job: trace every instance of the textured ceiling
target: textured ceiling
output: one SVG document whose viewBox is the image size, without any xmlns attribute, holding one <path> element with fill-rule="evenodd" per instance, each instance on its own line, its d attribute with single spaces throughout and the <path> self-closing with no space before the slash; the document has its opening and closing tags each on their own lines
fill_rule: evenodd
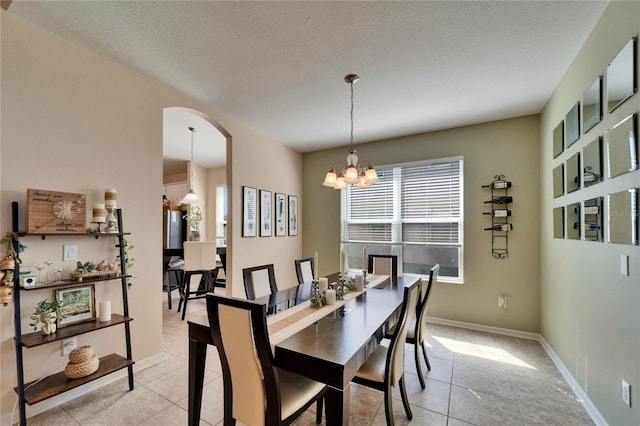
<svg viewBox="0 0 640 426">
<path fill-rule="evenodd" d="M 419 2 L 259 1 L 161 1 L 13 1 L 9 12 L 158 80 L 272 138 L 303 152 L 349 143 L 349 86 L 342 80 L 345 74 L 356 73 L 362 78 L 355 84 L 354 143 L 472 124 L 540 112 L 545 103 L 605 9 L 607 1 L 429 1 Z"/>
</svg>

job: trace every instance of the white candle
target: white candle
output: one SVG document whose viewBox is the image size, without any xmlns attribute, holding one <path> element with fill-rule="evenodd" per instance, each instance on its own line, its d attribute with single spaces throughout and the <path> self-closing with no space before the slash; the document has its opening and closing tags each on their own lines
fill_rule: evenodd
<svg viewBox="0 0 640 426">
<path fill-rule="evenodd" d="M 117 203 L 117 194 L 116 189 L 112 188 L 109 188 L 105 189 L 105 206 L 107 207 L 111 207 L 115 208 Z"/>
<path fill-rule="evenodd" d="M 325 293 L 325 297 L 326 299 L 327 305 L 334 305 L 336 302 L 336 291 L 332 289 L 328 289 Z"/>
<path fill-rule="evenodd" d="M 106 322 L 111 320 L 111 302 L 109 301 L 103 301 L 105 302 L 100 302 L 99 307 L 99 321 L 102 322 Z"/>
<path fill-rule="evenodd" d="M 328 288 L 328 278 L 324 277 L 323 278 L 319 278 L 319 290 L 321 294 L 327 290 Z"/>
<path fill-rule="evenodd" d="M 355 282 L 356 290 L 359 291 L 363 291 L 364 289 L 364 284 L 363 275 L 361 274 L 357 274 L 355 277 Z"/>
<path fill-rule="evenodd" d="M 314 257 L 315 262 L 314 264 L 315 266 L 314 277 L 317 281 L 318 277 L 318 254 L 319 253 L 315 252 Z"/>
<path fill-rule="evenodd" d="M 339 271 L 341 276 L 344 277 L 345 259 L 345 255 L 344 250 L 345 249 L 341 248 L 340 257 L 340 271 Z"/>
<path fill-rule="evenodd" d="M 105 205 L 102 203 L 95 203 L 97 204 L 93 204 L 92 212 L 93 222 L 105 222 L 106 220 L 106 214 Z"/>
<path fill-rule="evenodd" d="M 363 270 L 366 270 L 368 266 L 367 265 L 367 251 L 366 247 L 363 247 Z"/>
</svg>

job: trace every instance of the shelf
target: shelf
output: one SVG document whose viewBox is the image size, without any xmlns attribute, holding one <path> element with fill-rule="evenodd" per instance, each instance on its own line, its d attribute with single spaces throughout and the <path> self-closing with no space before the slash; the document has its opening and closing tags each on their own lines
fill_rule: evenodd
<svg viewBox="0 0 640 426">
<path fill-rule="evenodd" d="M 131 233 L 108 233 L 104 232 L 84 233 L 28 233 L 24 231 L 17 232 L 22 237 L 40 237 L 44 240 L 47 236 L 54 237 L 60 236 L 67 237 L 77 237 L 92 236 L 97 239 L 101 236 L 106 237 L 119 237 L 127 235 L 131 235 Z"/>
<path fill-rule="evenodd" d="M 22 343 L 24 347 L 31 348 L 83 334 L 89 332 L 121 324 L 132 321 L 134 319 L 117 314 L 112 314 L 111 321 L 101 322 L 94 320 L 71 325 L 62 328 L 58 328 L 54 334 L 48 335 L 44 335 L 39 331 L 23 335 L 22 338 Z"/>
<path fill-rule="evenodd" d="M 40 402 L 54 396 L 90 382 L 119 370 L 126 368 L 134 364 L 134 362 L 114 353 L 101 358 L 98 370 L 89 376 L 77 379 L 69 379 L 61 372 L 46 377 L 40 381 L 36 381 L 25 384 L 25 402 L 30 405 Z M 18 387 L 14 387 L 14 391 L 18 392 Z"/>
<path fill-rule="evenodd" d="M 72 287 L 85 285 L 101 281 L 106 281 L 117 280 L 123 278 L 130 278 L 132 275 L 115 275 L 111 276 L 85 278 L 81 281 L 75 280 L 66 280 L 44 283 L 39 283 L 34 286 L 28 287 L 19 287 L 23 290 L 27 291 L 47 289 L 52 289 L 66 287 Z"/>
</svg>

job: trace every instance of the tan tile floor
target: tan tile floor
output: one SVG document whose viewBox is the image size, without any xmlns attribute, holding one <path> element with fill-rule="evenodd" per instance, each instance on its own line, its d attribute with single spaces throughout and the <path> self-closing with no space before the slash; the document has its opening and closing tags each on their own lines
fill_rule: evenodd
<svg viewBox="0 0 640 426">
<path fill-rule="evenodd" d="M 432 370 L 426 374 L 426 390 L 420 388 L 413 359 L 413 346 L 407 345 L 405 368 L 407 388 L 413 412 L 413 421 L 407 421 L 398 391 L 394 390 L 394 415 L 396 424 L 433 425 L 593 425 L 591 419 L 540 344 L 535 341 L 434 324 L 429 326 L 428 349 Z M 135 389 L 129 393 L 126 379 L 119 380 L 30 419 L 29 425 L 181 425 L 187 424 L 187 325 L 176 312 L 177 296 L 174 292 L 173 310 L 168 310 L 165 297 L 163 311 L 164 361 L 135 374 Z M 207 359 L 201 425 L 221 425 L 223 416 L 221 371 L 215 348 L 210 346 Z M 383 393 L 353 384 L 351 399 L 351 425 L 385 425 Z M 189 301 L 187 318 L 206 317 L 204 300 Z M 310 409 L 296 424 L 315 425 L 315 413 Z"/>
</svg>

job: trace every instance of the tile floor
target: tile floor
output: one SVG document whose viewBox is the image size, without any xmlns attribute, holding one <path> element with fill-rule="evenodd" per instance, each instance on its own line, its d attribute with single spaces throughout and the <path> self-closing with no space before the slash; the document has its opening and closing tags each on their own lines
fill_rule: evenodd
<svg viewBox="0 0 640 426">
<path fill-rule="evenodd" d="M 467 425 L 593 425 L 591 419 L 540 344 L 535 341 L 446 326 L 432 324 L 429 328 L 428 349 L 432 370 L 426 374 L 426 390 L 420 388 L 413 359 L 413 346 L 407 344 L 406 381 L 414 419 L 409 423 L 404 413 L 399 393 L 395 389 L 394 416 L 397 424 L 462 426 Z M 135 374 L 135 390 L 129 393 L 126 379 L 122 379 L 29 419 L 29 425 L 187 425 L 187 326 L 176 313 L 177 293 L 173 310 L 168 310 L 165 297 L 163 315 L 163 347 L 166 359 L 162 362 Z M 215 348 L 209 347 L 201 423 L 205 425 L 221 425 L 223 416 L 221 371 Z M 383 393 L 353 384 L 350 425 L 385 425 Z M 188 319 L 206 315 L 204 300 L 189 301 Z M 315 425 L 314 407 L 297 421 L 298 425 Z"/>
</svg>

